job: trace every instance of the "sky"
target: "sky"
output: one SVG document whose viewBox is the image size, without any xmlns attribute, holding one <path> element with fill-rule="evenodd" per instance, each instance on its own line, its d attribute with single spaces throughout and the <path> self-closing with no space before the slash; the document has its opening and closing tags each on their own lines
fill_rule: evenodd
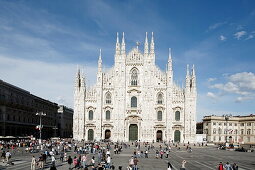
<svg viewBox="0 0 255 170">
<path fill-rule="evenodd" d="M 198 97 L 197 104 L 197 121 L 201 121 L 204 115 L 221 115 L 225 114 L 240 115 L 255 114 L 255 0 L 216 0 L 212 1 L 198 0 L 163 0 L 159 1 L 149 0 L 128 0 L 118 1 L 109 0 L 105 1 L 101 0 L 35 0 L 0 0 L 0 79 L 29 91 L 33 94 L 57 103 L 73 108 L 74 79 L 78 64 L 83 68 L 87 78 L 87 84 L 92 86 L 95 81 L 97 69 L 97 63 L 100 47 L 102 51 L 102 59 L 105 70 L 113 66 L 116 40 L 116 32 L 125 32 L 126 44 L 127 51 L 134 47 L 136 41 L 141 42 L 142 49 L 146 32 L 154 32 L 156 63 L 164 72 L 168 56 L 168 48 L 172 48 L 174 79 L 180 85 L 185 81 L 186 69 L 187 64 L 194 64 L 196 69 Z"/>
</svg>

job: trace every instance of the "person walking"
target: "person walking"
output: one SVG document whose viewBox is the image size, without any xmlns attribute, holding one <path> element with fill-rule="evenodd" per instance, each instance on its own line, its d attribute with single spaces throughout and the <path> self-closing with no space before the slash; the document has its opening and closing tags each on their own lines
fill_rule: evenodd
<svg viewBox="0 0 255 170">
<path fill-rule="evenodd" d="M 71 166 L 73 161 L 70 155 L 67 160 L 67 161 L 69 165 L 69 169 L 71 169 Z"/>
<path fill-rule="evenodd" d="M 224 167 L 225 169 L 226 170 L 232 170 L 232 168 L 230 164 L 228 163 L 230 162 L 227 162 Z"/>
<path fill-rule="evenodd" d="M 11 154 L 8 150 L 5 155 L 7 163 L 8 164 L 11 157 Z"/>
<path fill-rule="evenodd" d="M 86 162 L 87 158 L 86 155 L 83 155 L 82 158 L 81 163 L 82 161 L 82 167 L 85 168 L 86 166 Z"/>
<path fill-rule="evenodd" d="M 220 162 L 218 166 L 218 170 L 224 170 L 224 167 L 222 162 Z"/>
<path fill-rule="evenodd" d="M 234 170 L 238 170 L 238 166 L 235 162 L 232 166 L 232 169 Z"/>
<path fill-rule="evenodd" d="M 166 150 L 166 158 L 168 158 L 169 154 L 169 150 Z"/>
<path fill-rule="evenodd" d="M 34 156 L 32 156 L 31 165 L 31 170 L 35 170 L 36 168 L 36 160 Z"/>
<path fill-rule="evenodd" d="M 134 159 L 134 168 L 132 169 L 137 170 L 138 170 L 138 163 L 139 161 L 136 156 Z"/>
<path fill-rule="evenodd" d="M 185 170 L 185 166 L 186 162 L 187 161 L 183 160 L 182 163 L 180 170 Z"/>
<path fill-rule="evenodd" d="M 6 154 L 4 150 L 1 155 L 2 160 L 3 164 L 6 158 Z"/>
<path fill-rule="evenodd" d="M 172 166 L 170 162 L 168 162 L 168 165 L 167 170 L 172 170 L 173 167 Z"/>
<path fill-rule="evenodd" d="M 134 160 L 133 155 L 129 161 L 129 165 L 132 169 L 134 165 Z"/>
<path fill-rule="evenodd" d="M 55 165 L 56 160 L 54 156 L 52 154 L 51 158 L 52 166 L 56 166 Z"/>
</svg>

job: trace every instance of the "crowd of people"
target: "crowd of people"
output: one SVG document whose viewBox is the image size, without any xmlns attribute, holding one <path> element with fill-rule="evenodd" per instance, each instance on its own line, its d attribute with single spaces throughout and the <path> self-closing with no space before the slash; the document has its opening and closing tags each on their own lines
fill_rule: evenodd
<svg viewBox="0 0 255 170">
<path fill-rule="evenodd" d="M 186 151 L 190 153 L 192 152 L 191 146 L 189 143 L 180 148 L 180 144 L 168 143 L 162 143 L 155 148 L 154 143 L 142 142 L 137 141 L 132 143 L 116 142 L 84 142 L 86 141 L 79 142 L 69 139 L 60 139 L 58 140 L 44 140 L 40 144 L 38 140 L 22 140 L 3 142 L 5 141 L 0 141 L 0 145 L 2 162 L 8 165 L 12 165 L 12 160 L 11 162 L 12 155 L 19 154 L 32 154 L 31 163 L 31 170 L 39 169 L 50 168 L 50 170 L 57 170 L 56 161 L 59 160 L 58 164 L 67 162 L 69 169 L 82 169 L 86 170 L 90 169 L 94 170 L 113 169 L 117 169 L 122 170 L 122 166 L 115 167 L 113 160 L 113 154 L 116 156 L 122 153 L 123 150 L 129 148 L 129 149 L 134 148 L 132 155 L 128 161 L 128 167 L 124 167 L 125 169 L 130 170 L 138 170 L 139 166 L 139 159 L 143 158 L 147 159 L 150 158 L 161 159 L 166 158 L 168 162 L 165 169 L 170 170 L 174 168 L 170 161 L 169 156 L 174 146 L 177 151 L 186 148 Z M 231 165 L 228 162 L 224 165 L 221 161 L 217 168 L 220 170 L 238 170 L 238 165 L 235 163 Z M 185 170 L 186 162 L 184 159 L 181 163 L 180 169 Z"/>
</svg>

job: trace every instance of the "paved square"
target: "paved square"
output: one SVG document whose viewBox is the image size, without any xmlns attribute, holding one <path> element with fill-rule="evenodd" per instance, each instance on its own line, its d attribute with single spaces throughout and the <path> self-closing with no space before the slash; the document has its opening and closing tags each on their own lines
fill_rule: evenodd
<svg viewBox="0 0 255 170">
<path fill-rule="evenodd" d="M 169 158 L 165 158 L 166 155 L 164 155 L 163 159 L 155 159 L 155 150 L 159 148 L 157 143 L 155 148 L 149 152 L 149 158 L 139 158 L 139 162 L 138 165 L 140 170 L 167 170 L 167 162 L 169 161 L 173 164 L 173 169 L 178 170 L 180 169 L 182 160 L 187 160 L 186 167 L 187 170 L 215 170 L 221 160 L 225 165 L 226 162 L 230 162 L 230 164 L 237 163 L 240 170 L 255 170 L 255 152 L 241 152 L 231 151 L 219 150 L 215 147 L 210 146 L 206 147 L 192 147 L 192 153 L 187 152 L 184 146 L 182 146 L 180 151 L 173 147 L 171 152 Z M 0 169 L 30 170 L 31 155 L 35 155 L 38 159 L 39 153 L 32 154 L 19 152 L 19 153 L 12 154 L 12 158 L 14 165 L 5 166 L 5 163 L 0 162 Z M 114 154 L 112 149 L 111 152 L 112 158 L 112 162 L 115 166 L 115 169 L 118 169 L 118 166 L 122 166 L 122 169 L 125 170 L 128 165 L 128 162 L 133 153 L 136 148 L 133 145 L 129 148 L 125 149 L 119 154 Z M 69 168 L 66 162 L 62 163 L 59 159 L 59 155 L 56 155 L 57 160 L 56 164 L 58 170 L 65 170 Z M 72 152 L 68 152 L 68 155 L 74 156 L 78 154 Z M 45 169 L 49 169 L 50 165 L 50 159 L 48 159 L 48 163 Z M 145 148 L 142 144 L 141 150 L 145 151 Z M 93 154 L 89 154 L 89 161 Z M 97 163 L 97 153 L 95 156 Z"/>
</svg>

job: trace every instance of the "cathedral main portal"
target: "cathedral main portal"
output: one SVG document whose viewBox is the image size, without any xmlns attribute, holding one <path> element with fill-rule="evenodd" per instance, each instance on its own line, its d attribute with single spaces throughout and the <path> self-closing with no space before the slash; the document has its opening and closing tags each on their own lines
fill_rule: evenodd
<svg viewBox="0 0 255 170">
<path fill-rule="evenodd" d="M 134 141 L 138 140 L 138 128 L 137 124 L 130 124 L 129 129 L 129 141 Z"/>
</svg>

